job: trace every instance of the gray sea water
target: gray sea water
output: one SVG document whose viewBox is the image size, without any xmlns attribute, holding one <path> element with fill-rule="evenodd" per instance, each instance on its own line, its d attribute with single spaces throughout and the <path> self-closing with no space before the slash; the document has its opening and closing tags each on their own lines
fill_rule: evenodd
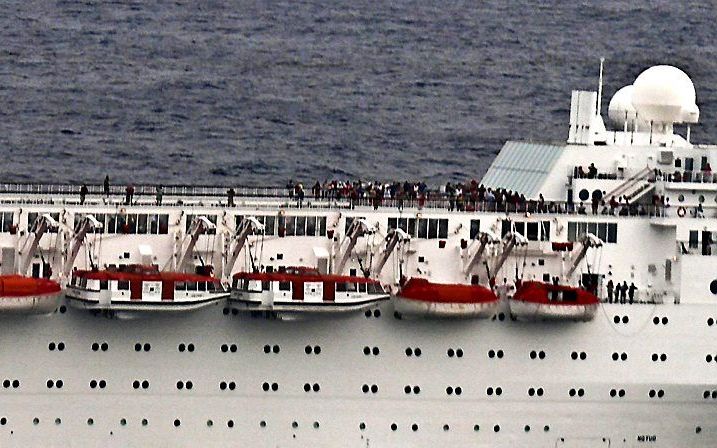
<svg viewBox="0 0 717 448">
<path fill-rule="evenodd" d="M 458 1 L 401 0 L 267 1 L 86 1 L 5 0 L 0 17 L 0 181 L 100 182 L 107 172 L 114 182 L 267 185 L 284 184 L 290 177 L 308 182 L 326 178 L 422 179 L 432 184 L 481 177 L 506 139 L 565 140 L 571 89 L 596 89 L 600 56 L 606 57 L 604 108 L 615 89 L 632 82 L 643 69 L 658 63 L 674 64 L 689 72 L 696 86 L 703 123 L 693 131 L 693 141 L 717 142 L 717 47 L 714 35 L 717 11 L 712 2 L 663 0 L 541 1 L 514 0 Z"/>
</svg>

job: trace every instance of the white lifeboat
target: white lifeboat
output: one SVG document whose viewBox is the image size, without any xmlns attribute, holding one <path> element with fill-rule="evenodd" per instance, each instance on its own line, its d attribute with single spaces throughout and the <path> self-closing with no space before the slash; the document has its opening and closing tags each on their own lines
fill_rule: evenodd
<svg viewBox="0 0 717 448">
<path fill-rule="evenodd" d="M 378 281 L 362 277 L 321 274 L 313 268 L 301 267 L 292 267 L 280 272 L 241 272 L 234 274 L 231 300 L 246 305 L 246 310 L 287 314 L 341 313 L 365 310 L 391 298 Z"/>
<path fill-rule="evenodd" d="M 0 314 L 48 314 L 53 312 L 59 304 L 61 297 L 61 286 L 56 282 L 42 278 L 36 278 L 17 275 L 2 275 L 0 278 Z"/>
<path fill-rule="evenodd" d="M 128 265 L 119 269 L 93 270 L 78 270 L 73 272 L 70 282 L 67 286 L 66 296 L 70 305 L 77 308 L 103 312 L 129 314 L 136 316 L 148 313 L 184 312 L 204 308 L 228 297 L 229 293 L 222 286 L 220 280 L 212 276 L 175 272 L 160 272 L 156 266 Z"/>
<path fill-rule="evenodd" d="M 421 278 L 411 278 L 403 286 L 399 294 L 393 299 L 395 310 L 402 315 L 411 316 L 451 318 L 486 318 L 494 315 L 499 303 L 499 299 L 490 289 L 480 285 L 452 284 L 445 284 L 433 283 Z"/>
<path fill-rule="evenodd" d="M 516 319 L 531 320 L 574 320 L 587 321 L 592 320 L 597 310 L 600 301 L 595 295 L 586 290 L 565 285 L 545 283 L 534 281 L 528 281 L 519 286 L 515 294 L 508 301 L 511 313 Z"/>
</svg>

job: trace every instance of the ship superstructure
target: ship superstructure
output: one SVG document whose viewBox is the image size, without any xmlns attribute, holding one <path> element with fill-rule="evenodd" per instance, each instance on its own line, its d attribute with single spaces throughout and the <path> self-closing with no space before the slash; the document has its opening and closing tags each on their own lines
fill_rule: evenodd
<svg viewBox="0 0 717 448">
<path fill-rule="evenodd" d="M 0 355 L 0 446 L 198 446 L 520 446 L 533 447 L 712 446 L 717 444 L 717 257 L 717 179 L 709 164 L 717 159 L 717 146 L 696 145 L 673 130 L 697 121 L 694 88 L 685 74 L 669 66 L 649 69 L 610 103 L 609 114 L 618 130 L 608 132 L 601 119 L 597 92 L 573 92 L 568 143 L 555 144 L 507 142 L 486 175 L 481 200 L 466 200 L 457 212 L 450 196 L 377 203 L 363 198 L 288 197 L 283 190 L 235 188 L 230 202 L 223 188 L 165 187 L 160 206 L 151 187 L 136 186 L 134 199 L 91 189 L 81 205 L 75 187 L 55 185 L 4 185 L 0 195 L 1 273 L 53 278 L 77 290 L 97 286 L 97 309 L 103 305 L 101 281 L 120 295 L 130 277 L 114 274 L 138 265 L 185 275 L 171 293 L 208 284 L 213 272 L 225 287 L 235 286 L 233 300 L 224 297 L 190 313 L 133 313 L 132 319 L 60 305 L 51 316 L 2 316 Z M 396 296 L 413 278 L 462 291 L 465 285 L 479 285 L 499 301 L 488 317 L 455 319 L 422 313 L 401 315 L 388 300 L 365 303 L 363 298 L 387 290 Z M 290 320 L 264 306 L 254 313 L 240 297 L 269 290 L 292 305 L 316 294 L 317 305 L 338 294 L 363 305 L 355 312 L 301 313 L 302 306 L 293 306 Z M 532 314 L 529 320 L 511 312 L 510 301 L 521 287 L 543 283 L 545 311 L 572 301 L 586 309 L 596 304 L 575 299 L 586 292 L 600 300 L 589 315 Z M 321 281 L 301 282 L 301 292 L 294 294 L 296 270 L 308 270 Z M 146 290 L 161 303 L 163 292 Z"/>
</svg>

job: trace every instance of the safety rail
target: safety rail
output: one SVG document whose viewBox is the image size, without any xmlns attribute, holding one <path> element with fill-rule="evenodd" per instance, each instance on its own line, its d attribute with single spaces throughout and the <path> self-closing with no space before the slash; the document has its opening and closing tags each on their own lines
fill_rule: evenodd
<svg viewBox="0 0 717 448">
<path fill-rule="evenodd" d="M 607 198 L 624 196 L 622 195 L 629 191 L 642 182 L 647 182 L 652 171 L 648 166 L 642 170 L 629 178 L 624 182 L 604 196 Z M 627 195 L 630 196 L 634 196 L 635 192 L 634 191 Z M 638 190 L 638 191 L 642 189 L 641 185 Z"/>
</svg>

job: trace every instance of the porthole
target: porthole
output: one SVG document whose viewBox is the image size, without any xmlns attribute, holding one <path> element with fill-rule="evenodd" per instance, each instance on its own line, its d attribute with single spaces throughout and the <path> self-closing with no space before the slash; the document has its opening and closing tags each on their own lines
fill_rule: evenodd
<svg viewBox="0 0 717 448">
<path fill-rule="evenodd" d="M 147 426 L 148 424 L 148 419 L 144 418 L 141 421 L 142 426 Z"/>
<path fill-rule="evenodd" d="M 39 418 L 35 417 L 34 419 L 33 417 L 33 423 L 34 425 L 38 425 L 40 421 Z"/>
<path fill-rule="evenodd" d="M 449 431 L 450 428 L 448 424 L 444 424 L 443 427 L 443 431 Z"/>
<path fill-rule="evenodd" d="M 396 431 L 397 430 L 397 426 L 396 423 L 392 423 L 390 427 L 392 431 Z"/>
<path fill-rule="evenodd" d="M 702 433 L 701 432 L 702 430 L 700 426 L 697 426 L 695 429 L 696 434 Z"/>
<path fill-rule="evenodd" d="M 310 345 L 306 345 L 308 346 L 305 346 L 305 350 L 304 350 L 307 355 L 310 354 L 312 354 L 313 350 L 311 346 Z"/>
<path fill-rule="evenodd" d="M 447 351 L 448 358 L 449 357 L 453 357 L 455 354 L 454 350 L 451 348 L 450 347 Z"/>
<path fill-rule="evenodd" d="M 227 423 L 227 427 L 232 428 L 234 427 L 234 421 L 232 420 L 228 420 Z"/>
<path fill-rule="evenodd" d="M 373 311 L 373 315 L 375 318 L 379 318 L 381 315 L 381 311 L 378 309 L 377 309 Z"/>
<path fill-rule="evenodd" d="M 685 198 L 684 194 L 679 194 L 678 197 L 678 201 L 680 202 L 684 202 Z"/>
<path fill-rule="evenodd" d="M 494 425 L 493 429 L 496 433 L 500 431 L 500 426 L 498 425 Z"/>
<path fill-rule="evenodd" d="M 453 388 L 450 386 L 449 385 L 446 389 L 447 396 L 448 395 L 452 395 L 453 393 Z"/>
<path fill-rule="evenodd" d="M 543 429 L 545 433 L 546 432 L 549 432 L 550 428 L 548 425 L 545 425 Z"/>
<path fill-rule="evenodd" d="M 61 418 L 60 419 L 59 417 L 55 419 L 55 423 L 56 425 L 60 425 L 62 423 Z"/>
<path fill-rule="evenodd" d="M 363 422 L 362 421 L 359 425 L 359 429 L 362 431 L 364 431 L 366 428 L 366 424 Z"/>
<path fill-rule="evenodd" d="M 629 321 L 629 317 L 627 316 L 623 316 L 622 318 L 622 322 L 623 324 L 627 324 Z"/>
<path fill-rule="evenodd" d="M 296 429 L 297 427 L 298 429 L 298 422 L 294 421 L 292 423 L 292 428 Z"/>
<path fill-rule="evenodd" d="M 378 356 L 380 352 L 379 348 L 377 347 L 373 347 L 372 352 L 372 353 L 374 356 Z"/>
<path fill-rule="evenodd" d="M 122 418 L 120 421 L 121 426 L 126 426 L 127 422 L 125 418 Z"/>
<path fill-rule="evenodd" d="M 478 432 L 480 430 L 480 426 L 477 424 L 475 424 L 473 428 L 474 432 Z"/>
<path fill-rule="evenodd" d="M 578 195 L 580 200 L 582 201 L 586 201 L 590 198 L 590 194 L 588 190 L 586 189 L 581 189 Z"/>
<path fill-rule="evenodd" d="M 699 195 L 698 199 L 700 203 L 704 203 L 705 200 L 705 196 L 703 195 Z"/>
<path fill-rule="evenodd" d="M 524 432 L 530 432 L 530 427 L 529 425 L 525 425 L 524 428 Z"/>
<path fill-rule="evenodd" d="M 231 344 L 230 348 L 230 352 L 234 353 L 237 352 L 237 345 L 235 344 Z"/>
<path fill-rule="evenodd" d="M 175 419 L 173 423 L 175 427 L 179 427 L 181 425 L 181 421 L 179 419 Z"/>
<path fill-rule="evenodd" d="M 717 279 L 711 282 L 709 287 L 711 293 L 717 295 Z"/>
<path fill-rule="evenodd" d="M 415 423 L 413 423 L 411 427 L 412 431 L 417 432 L 419 428 L 417 424 Z"/>
<path fill-rule="evenodd" d="M 266 421 L 262 420 L 259 424 L 261 428 L 265 428 L 267 425 Z"/>
<path fill-rule="evenodd" d="M 413 351 L 412 348 L 409 347 L 405 349 L 405 353 L 407 357 L 409 357 L 413 355 Z"/>
<path fill-rule="evenodd" d="M 88 418 L 87 420 L 87 424 L 88 426 L 92 426 L 94 423 L 94 422 L 93 418 Z"/>
</svg>

